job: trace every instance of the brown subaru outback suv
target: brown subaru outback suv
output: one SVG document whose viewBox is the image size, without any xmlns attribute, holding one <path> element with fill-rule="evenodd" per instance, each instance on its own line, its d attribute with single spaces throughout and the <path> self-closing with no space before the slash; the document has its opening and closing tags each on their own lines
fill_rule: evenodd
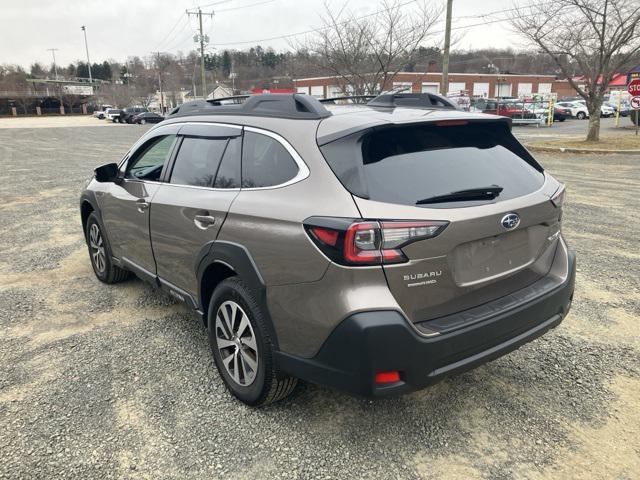
<svg viewBox="0 0 640 480">
<path fill-rule="evenodd" d="M 457 111 L 446 99 L 432 94 L 390 94 L 384 94 L 364 104 L 344 99 L 321 102 L 306 95 L 264 95 L 184 104 L 142 136 L 119 163 L 101 166 L 81 196 L 81 215 L 92 264 L 97 278 L 106 283 L 119 282 L 134 274 L 190 305 L 205 322 L 218 371 L 230 391 L 246 404 L 261 405 L 286 397 L 300 378 L 362 395 L 385 396 L 417 389 L 510 352 L 558 325 L 570 309 L 574 289 L 575 257 L 560 234 L 565 187 L 553 178 L 512 135 L 509 118 Z"/>
</svg>

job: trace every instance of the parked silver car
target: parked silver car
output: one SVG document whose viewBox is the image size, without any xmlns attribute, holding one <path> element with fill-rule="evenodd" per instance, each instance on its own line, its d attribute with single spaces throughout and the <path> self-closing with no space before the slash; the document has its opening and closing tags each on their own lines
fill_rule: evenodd
<svg viewBox="0 0 640 480">
<path fill-rule="evenodd" d="M 237 104 L 198 101 L 180 106 L 167 119 L 144 134 L 119 163 L 100 167 L 80 199 L 82 222 L 95 275 L 105 283 L 119 282 L 133 273 L 190 305 L 201 317 L 208 331 L 215 363 L 230 392 L 249 405 L 263 405 L 289 395 L 299 378 L 363 395 L 384 396 L 414 390 L 507 353 L 558 325 L 569 311 L 574 291 L 575 258 L 560 234 L 564 186 L 554 179 L 512 135 L 509 118 L 455 110 L 438 94 L 407 95 L 391 93 L 372 99 L 368 104 L 328 105 L 306 95 L 259 95 L 239 99 Z"/>
</svg>

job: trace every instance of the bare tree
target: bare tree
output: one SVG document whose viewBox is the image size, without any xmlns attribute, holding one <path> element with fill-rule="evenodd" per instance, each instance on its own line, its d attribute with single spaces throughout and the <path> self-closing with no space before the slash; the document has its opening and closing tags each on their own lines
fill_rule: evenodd
<svg viewBox="0 0 640 480">
<path fill-rule="evenodd" d="M 419 49 L 431 35 L 432 28 L 442 14 L 442 8 L 434 8 L 425 3 L 419 3 L 412 9 L 404 8 L 407 3 L 400 0 L 383 0 L 381 9 L 374 14 L 362 17 L 346 9 L 347 3 L 339 12 L 334 13 L 328 4 L 325 4 L 325 14 L 321 17 L 323 25 L 312 36 L 293 46 L 299 51 L 305 53 L 310 60 L 315 61 L 320 69 L 338 77 L 337 83 L 343 92 L 359 95 L 377 94 L 406 66 L 414 61 Z"/>
<path fill-rule="evenodd" d="M 640 2 L 636 0 L 555 0 L 555 2 L 537 2 L 516 8 L 511 18 L 512 25 L 527 41 L 550 56 L 571 85 L 586 102 L 590 117 L 586 141 L 599 141 L 600 115 L 603 98 L 609 83 L 615 74 L 630 66 L 630 62 L 640 50 Z M 584 77 L 584 85 L 574 79 L 574 66 Z"/>
</svg>

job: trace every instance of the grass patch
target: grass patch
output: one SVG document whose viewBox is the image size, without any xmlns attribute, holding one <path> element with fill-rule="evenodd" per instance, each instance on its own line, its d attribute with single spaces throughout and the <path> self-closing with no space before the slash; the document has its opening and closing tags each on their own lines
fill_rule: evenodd
<svg viewBox="0 0 640 480">
<path fill-rule="evenodd" d="M 572 148 L 582 149 L 605 150 L 640 150 L 640 135 L 636 136 L 634 132 L 630 132 L 624 135 L 606 136 L 601 136 L 600 142 L 586 142 L 583 137 L 570 137 L 559 139 L 544 139 L 532 141 L 527 143 L 528 146 L 537 147 Z"/>
</svg>

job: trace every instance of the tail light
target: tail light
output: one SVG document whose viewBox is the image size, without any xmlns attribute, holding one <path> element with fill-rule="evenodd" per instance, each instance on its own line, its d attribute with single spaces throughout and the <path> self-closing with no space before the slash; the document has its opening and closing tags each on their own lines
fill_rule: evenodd
<svg viewBox="0 0 640 480">
<path fill-rule="evenodd" d="M 435 237 L 445 229 L 449 222 L 437 221 L 361 221 L 350 219 L 319 217 L 313 217 L 305 221 L 305 228 L 312 240 L 324 254 L 337 263 L 345 265 L 374 265 L 400 263 L 409 261 L 400 248 L 413 242 Z"/>
</svg>

